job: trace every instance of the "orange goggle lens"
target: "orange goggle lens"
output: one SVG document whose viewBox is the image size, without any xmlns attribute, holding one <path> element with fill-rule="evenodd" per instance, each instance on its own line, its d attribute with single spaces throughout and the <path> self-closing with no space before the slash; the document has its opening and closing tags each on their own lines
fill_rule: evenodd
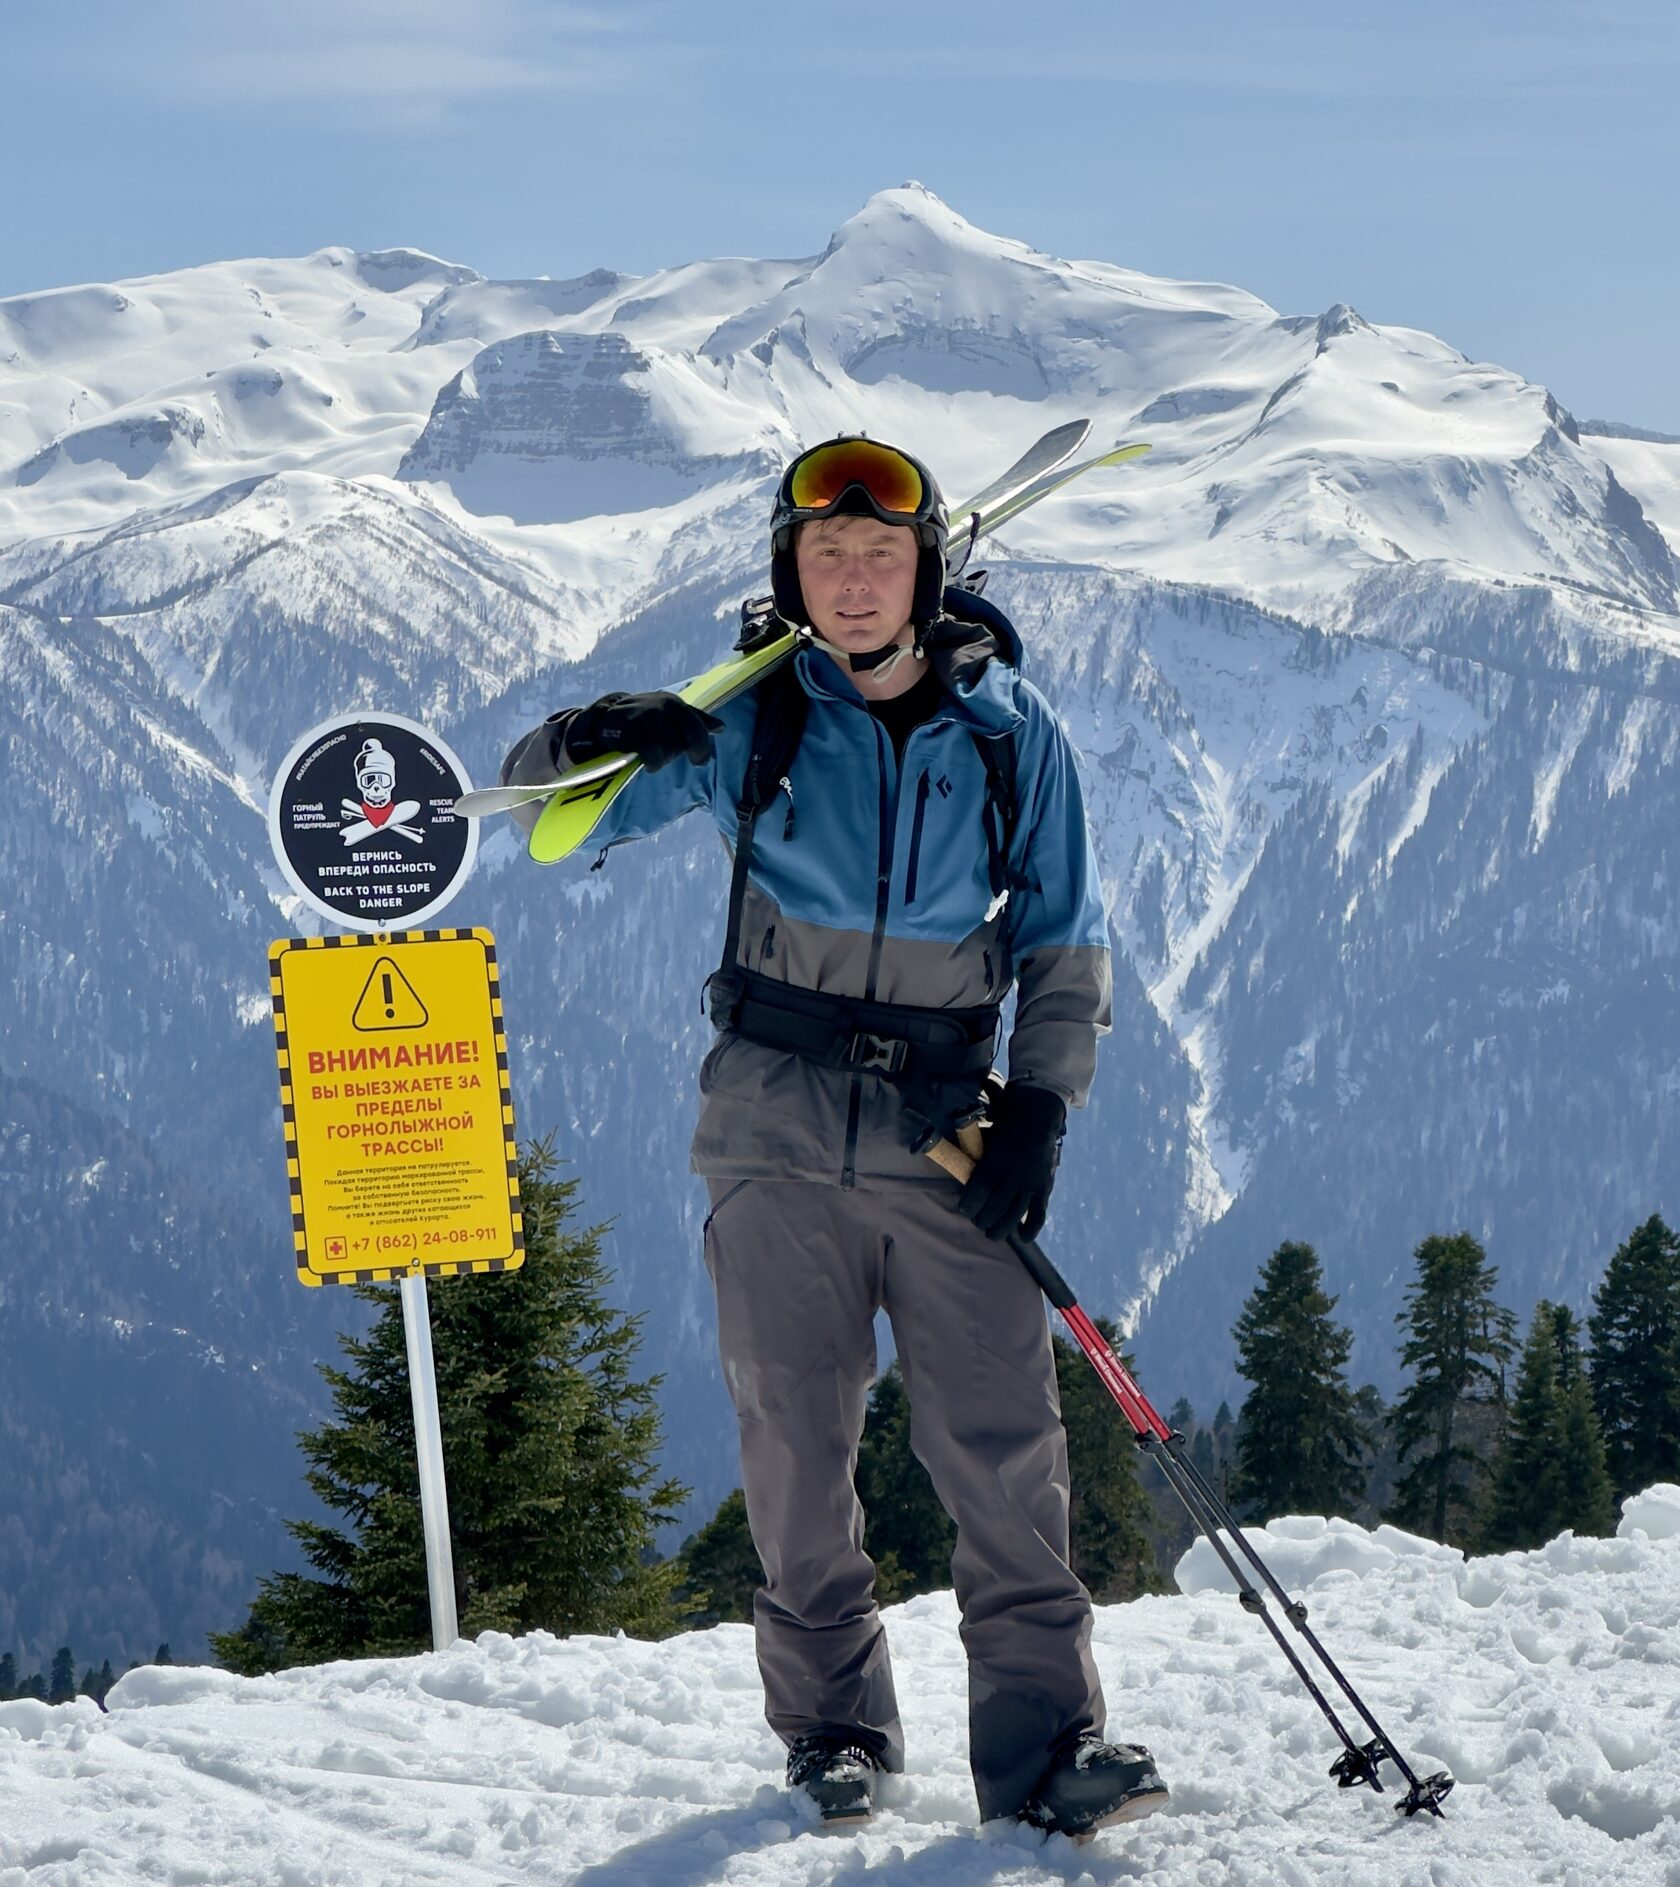
<svg viewBox="0 0 1680 1887">
<path fill-rule="evenodd" d="M 850 486 L 860 485 L 880 509 L 914 518 L 921 513 L 925 501 L 924 480 L 915 465 L 891 448 L 864 439 L 831 443 L 814 449 L 793 467 L 788 496 L 797 509 L 819 511 L 833 504 Z"/>
</svg>

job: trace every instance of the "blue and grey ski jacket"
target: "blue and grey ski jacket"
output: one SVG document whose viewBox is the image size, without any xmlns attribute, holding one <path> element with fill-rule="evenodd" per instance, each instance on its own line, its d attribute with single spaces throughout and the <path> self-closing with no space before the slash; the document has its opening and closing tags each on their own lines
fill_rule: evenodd
<svg viewBox="0 0 1680 1887">
<path fill-rule="evenodd" d="M 970 638 L 933 655 L 948 694 L 932 718 L 910 733 L 901 764 L 890 739 L 838 663 L 814 648 L 794 657 L 810 710 L 789 778 L 795 818 L 778 799 L 757 820 L 737 960 L 763 976 L 857 1000 L 957 1009 L 1001 1002 L 1013 977 L 1018 999 L 1008 1046 L 1009 1075 L 1082 1105 L 1094 1072 L 1097 1039 L 1111 1024 L 1111 968 L 1103 901 L 1072 747 L 1045 699 L 1021 674 L 1021 642 L 1007 619 L 987 605 Z M 845 1185 L 900 1181 L 940 1184 L 939 1172 L 913 1149 L 898 1087 L 881 1073 L 825 1067 L 723 1029 L 703 1062 L 692 1168 L 707 1177 L 804 1179 Z M 751 692 L 718 710 L 723 726 L 705 766 L 678 759 L 657 772 L 642 771 L 611 803 L 595 836 L 602 847 L 653 834 L 687 812 L 706 807 L 727 846 L 733 843 L 757 707 Z M 1015 815 L 1009 853 L 1010 898 L 996 911 L 983 815 L 988 777 L 974 734 L 1014 742 Z M 557 778 L 547 722 L 521 739 L 503 763 L 503 783 L 541 783 Z M 529 830 L 541 810 L 535 805 L 513 815 Z"/>
</svg>

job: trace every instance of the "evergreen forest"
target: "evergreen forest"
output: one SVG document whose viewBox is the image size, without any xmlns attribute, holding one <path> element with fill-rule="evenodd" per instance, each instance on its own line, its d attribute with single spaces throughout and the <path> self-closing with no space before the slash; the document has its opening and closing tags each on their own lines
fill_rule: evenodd
<svg viewBox="0 0 1680 1887">
<path fill-rule="evenodd" d="M 1351 1343 L 1312 1246 L 1285 1240 L 1262 1265 L 1232 1329 L 1245 1398 L 1204 1416 L 1181 1394 L 1166 1413 L 1198 1467 L 1246 1523 L 1297 1512 L 1395 1524 L 1474 1553 L 1535 1548 L 1560 1532 L 1611 1533 L 1622 1498 L 1658 1480 L 1680 1480 L 1680 1236 L 1652 1215 L 1611 1254 L 1584 1320 L 1563 1303 L 1538 1302 L 1523 1323 L 1499 1298 L 1497 1269 L 1470 1232 L 1432 1235 L 1418 1245 L 1396 1332 L 1404 1383 L 1392 1405 L 1347 1377 Z M 558 1177 L 549 1145 L 533 1145 L 521 1159 L 527 1259 L 518 1272 L 433 1282 L 430 1293 L 461 1632 L 617 1632 L 650 1637 L 749 1618 L 761 1574 L 739 1488 L 669 1557 L 657 1550 L 687 1491 L 660 1472 L 659 1377 L 638 1374 L 639 1318 L 613 1308 L 604 1228 L 583 1223 L 576 1179 Z M 264 1578 L 244 1620 L 211 1639 L 217 1660 L 246 1674 L 343 1657 L 407 1654 L 430 1646 L 430 1620 L 402 1318 L 394 1286 L 365 1287 L 373 1320 L 324 1371 L 333 1416 L 299 1438 L 307 1483 L 332 1519 L 288 1522 L 307 1568 Z M 1191 1528 L 1079 1350 L 1058 1334 L 1053 1345 L 1069 1454 L 1073 1566 L 1099 1603 L 1167 1589 Z M 869 1402 L 854 1478 L 882 1604 L 948 1586 L 955 1532 L 910 1444 L 910 1403 L 896 1362 L 877 1378 Z M 0 1698 L 103 1698 L 117 1678 L 109 1659 L 82 1667 L 65 1645 L 27 1674 L 14 1651 L 0 1651 Z"/>
</svg>

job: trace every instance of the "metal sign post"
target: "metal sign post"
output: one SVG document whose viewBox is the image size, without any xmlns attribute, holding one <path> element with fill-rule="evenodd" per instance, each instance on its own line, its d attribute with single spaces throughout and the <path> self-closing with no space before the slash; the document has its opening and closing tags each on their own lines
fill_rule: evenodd
<svg viewBox="0 0 1680 1887">
<path fill-rule="evenodd" d="M 427 1278 L 515 1269 L 524 1260 L 513 1116 L 493 940 L 487 930 L 403 931 L 397 926 L 435 915 L 462 884 L 476 853 L 476 833 L 452 808 L 471 780 L 445 744 L 403 717 L 365 712 L 322 724 L 294 745 L 273 785 L 269 823 L 277 859 L 293 889 L 335 924 L 360 934 L 280 940 L 270 950 L 270 971 L 298 1277 L 305 1285 L 399 1281 L 414 1421 L 433 1648 L 446 1650 L 459 1635 Z"/>
<path fill-rule="evenodd" d="M 458 1629 L 447 1497 L 426 1282 L 424 1275 L 405 1277 L 400 1286 L 415 1428 L 420 1492 L 434 1649 L 443 1650 L 454 1644 Z"/>
</svg>

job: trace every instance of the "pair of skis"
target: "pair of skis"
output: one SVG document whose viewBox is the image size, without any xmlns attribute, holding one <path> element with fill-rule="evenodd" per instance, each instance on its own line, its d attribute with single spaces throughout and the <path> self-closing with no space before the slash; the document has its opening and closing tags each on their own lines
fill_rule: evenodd
<svg viewBox="0 0 1680 1887">
<path fill-rule="evenodd" d="M 949 579 L 959 578 L 977 541 L 1074 480 L 1095 469 L 1124 463 L 1151 450 L 1146 443 L 1125 444 L 1069 464 L 1090 435 L 1091 420 L 1081 418 L 1047 432 L 1005 472 L 954 510 L 946 565 Z M 641 768 L 634 755 L 607 755 L 569 771 L 557 781 L 540 785 L 493 787 L 469 792 L 456 802 L 455 811 L 473 819 L 540 801 L 548 802 L 529 840 L 529 856 L 543 864 L 567 857 L 587 841 L 609 804 Z M 792 656 L 810 632 L 790 627 L 751 650 L 737 653 L 673 690 L 688 704 L 709 712 L 737 697 Z"/>
<path fill-rule="evenodd" d="M 1066 1325 L 1133 1429 L 1139 1449 L 1149 1454 L 1234 1581 L 1242 1608 L 1261 1620 L 1343 1746 L 1328 1772 L 1342 1788 L 1365 1786 L 1382 1793 L 1381 1762 L 1392 1761 L 1408 1789 L 1395 1808 L 1408 1818 L 1423 1813 L 1441 1819 L 1443 1802 L 1454 1787 L 1454 1778 L 1444 1770 L 1420 1777 L 1375 1718 L 1308 1623 L 1306 1603 L 1290 1597 L 1194 1461 L 1180 1433 L 1169 1428 L 1074 1295 L 1070 1286 L 1036 1242 L 1016 1232 L 1006 1241 Z M 1246 1560 L 1320 1667 L 1372 1735 L 1362 1744 L 1346 1724 L 1286 1634 L 1241 1562 Z M 960 1129 L 955 1145 L 930 1129 L 918 1148 L 955 1179 L 966 1184 L 984 1147 L 978 1127 Z"/>
</svg>

